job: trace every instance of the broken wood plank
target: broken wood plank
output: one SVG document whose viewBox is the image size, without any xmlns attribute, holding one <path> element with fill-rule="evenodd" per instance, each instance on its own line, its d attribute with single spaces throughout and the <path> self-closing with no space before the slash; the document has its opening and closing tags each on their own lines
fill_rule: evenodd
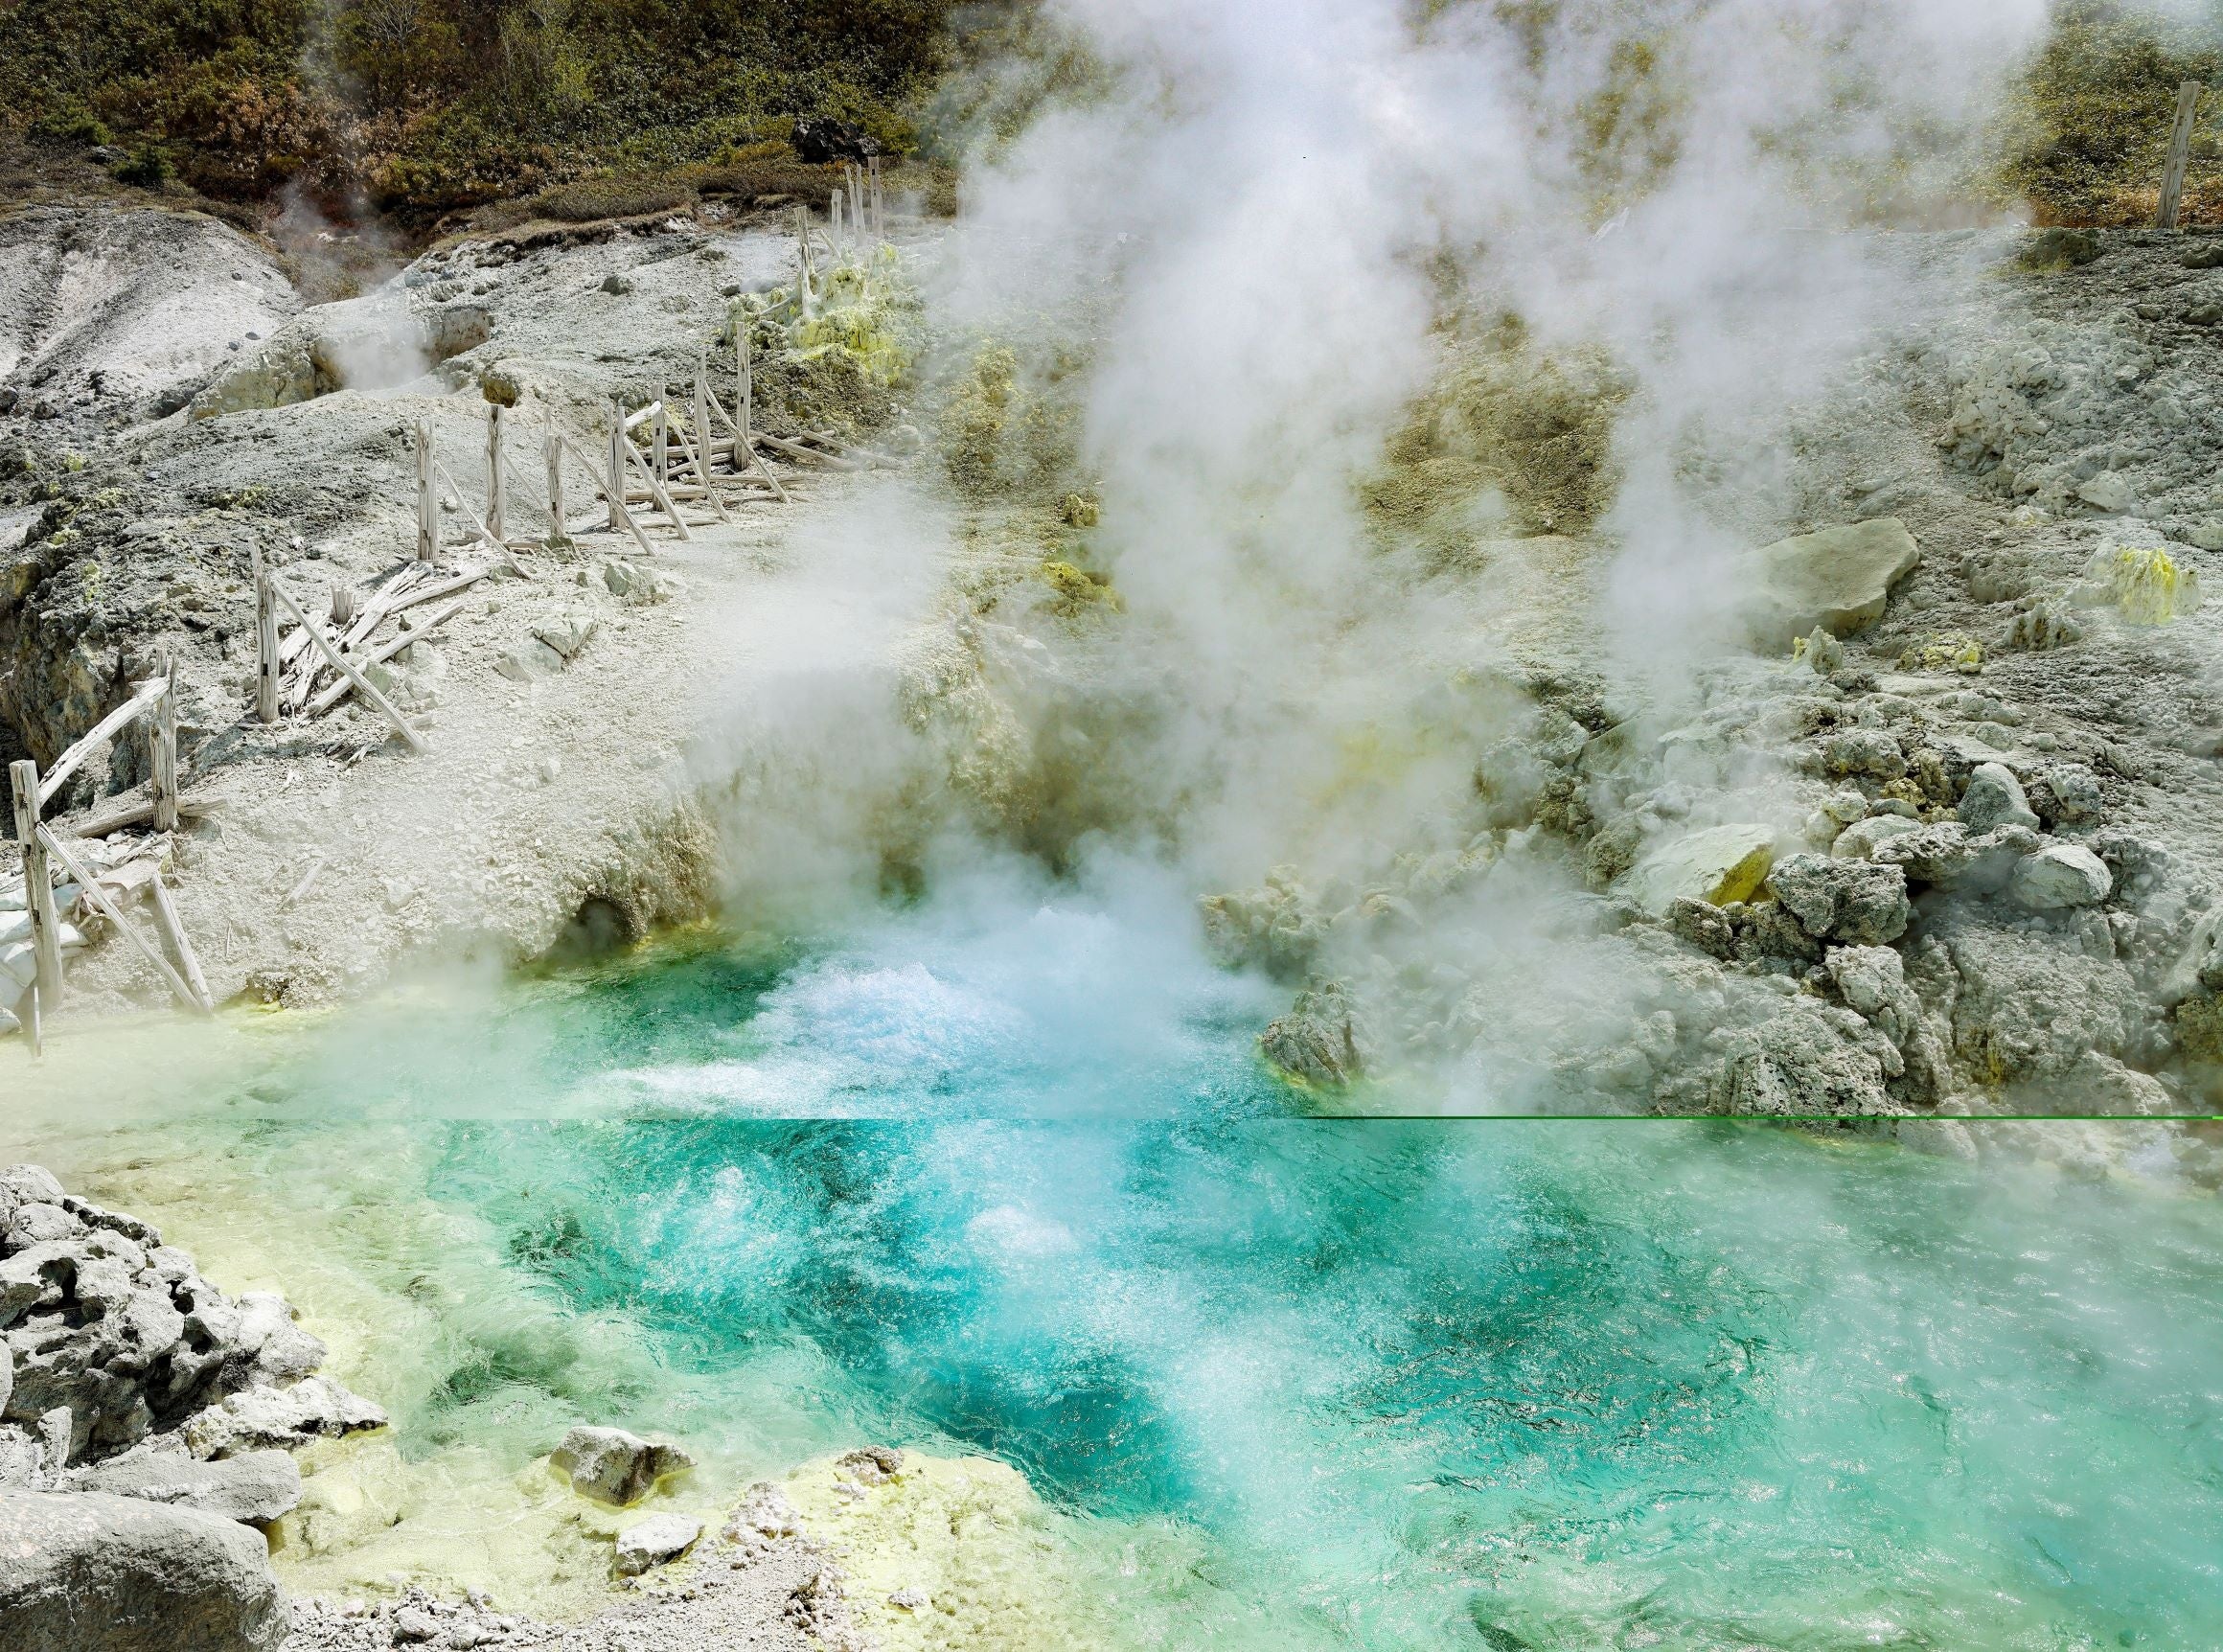
<svg viewBox="0 0 2223 1652">
<path fill-rule="evenodd" d="M 2185 80 L 2178 87 L 2174 126 L 2167 152 L 2155 227 L 2166 230 L 2176 230 L 2196 108 L 2202 85 L 2199 80 Z"/>
<path fill-rule="evenodd" d="M 362 674 L 314 624 L 287 593 L 273 585 L 274 594 L 309 632 L 311 640 L 342 675 L 349 677 L 358 691 L 391 722 L 412 749 L 422 754 L 430 749 L 423 737 L 385 695 Z"/>
<path fill-rule="evenodd" d="M 431 633 L 449 621 L 468 605 L 459 600 L 416 627 L 408 629 L 376 648 L 359 661 L 364 669 L 383 663 L 416 642 L 428 639 Z M 355 685 L 344 678 L 326 687 L 308 706 L 309 716 L 321 716 L 347 698 Z"/>
<path fill-rule="evenodd" d="M 156 829 L 164 833 L 177 829 L 176 792 L 177 789 L 176 765 L 177 756 L 175 671 L 174 658 L 166 652 L 162 657 L 162 676 L 166 689 L 158 703 L 150 746 L 149 800 L 153 806 Z"/>
<path fill-rule="evenodd" d="M 206 1008 L 168 961 L 134 927 L 130 926 L 98 881 L 90 877 L 59 838 L 41 823 L 36 829 L 40 843 L 80 885 L 83 897 L 154 965 L 181 1001 L 197 1013 L 207 1013 Z"/>
<path fill-rule="evenodd" d="M 147 800 L 136 800 L 103 811 L 100 811 L 74 821 L 65 818 L 59 823 L 74 836 L 89 839 L 102 838 L 128 827 L 150 824 L 154 817 L 153 805 Z M 177 801 L 178 812 L 183 816 L 205 818 L 221 813 L 223 806 L 218 800 L 193 800 L 180 796 Z"/>
<path fill-rule="evenodd" d="M 156 703 L 170 690 L 167 678 L 156 677 L 140 684 L 130 699 L 102 719 L 95 726 L 64 751 L 43 774 L 36 802 L 42 809 L 81 764 L 109 739 Z"/>
<path fill-rule="evenodd" d="M 49 1007 L 58 1002 L 60 982 L 59 926 L 53 897 L 52 880 L 42 842 L 44 828 L 40 822 L 41 790 L 38 768 L 33 759 L 12 761 L 10 769 L 12 809 L 21 860 L 35 972 L 34 989 Z"/>
<path fill-rule="evenodd" d="M 200 965 L 188 937 L 169 888 L 157 870 L 149 885 L 157 923 L 173 959 L 203 1013 L 213 1013 L 215 1005 Z"/>
</svg>

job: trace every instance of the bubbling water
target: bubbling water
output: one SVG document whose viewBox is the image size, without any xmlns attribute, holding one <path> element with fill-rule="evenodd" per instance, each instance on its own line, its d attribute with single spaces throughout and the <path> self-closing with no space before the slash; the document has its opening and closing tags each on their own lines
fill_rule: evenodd
<svg viewBox="0 0 2223 1652">
<path fill-rule="evenodd" d="M 1279 995 L 1209 967 L 1167 903 L 983 884 L 776 949 L 706 938 L 445 1005 L 356 1014 L 301 1034 L 248 1080 L 208 1081 L 157 1161 L 109 1162 L 98 1190 L 148 1199 L 229 1283 L 293 1289 L 318 1324 L 385 1323 L 334 1352 L 347 1377 L 394 1407 L 402 1456 L 512 1477 L 579 1418 L 679 1434 L 718 1488 L 862 1439 L 1004 1459 L 1049 1500 L 1086 1644 L 1488 1647 L 2202 1644 L 2223 1635 L 2212 1556 L 2223 1552 L 2222 1222 L 2212 1202 L 1990 1169 L 1722 1122 L 1313 1119 L 1254 1062 L 1249 1042 Z"/>
</svg>

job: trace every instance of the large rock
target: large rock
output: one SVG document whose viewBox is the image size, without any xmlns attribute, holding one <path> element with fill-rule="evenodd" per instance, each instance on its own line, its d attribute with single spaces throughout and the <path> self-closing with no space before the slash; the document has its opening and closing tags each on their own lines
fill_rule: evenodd
<svg viewBox="0 0 2223 1652">
<path fill-rule="evenodd" d="M 381 1409 L 325 1377 L 309 1377 L 285 1388 L 259 1386 L 230 1395 L 188 1419 L 183 1432 L 188 1447 L 199 1457 L 222 1457 L 248 1451 L 305 1446 L 312 1440 L 384 1426 L 388 1419 Z"/>
<path fill-rule="evenodd" d="M 2035 829 L 2040 819 L 2030 806 L 2023 786 L 2011 770 L 2000 764 L 1986 762 L 1975 767 L 1957 809 L 1958 819 L 1973 834 L 1985 834 L 2005 824 Z"/>
<path fill-rule="evenodd" d="M 1773 652 L 1788 651 L 1795 640 L 1819 627 L 1839 637 L 1860 631 L 1884 614 L 1891 587 L 1920 562 L 1920 550 L 1899 517 L 1881 517 L 1855 524 L 1830 527 L 1776 541 L 1753 553 L 1748 572 L 1753 589 L 1746 607 L 1755 645 Z"/>
<path fill-rule="evenodd" d="M 1888 1038 L 1854 1012 L 1807 998 L 1791 998 L 1780 1012 L 1756 1024 L 1726 1028 L 1709 1037 L 1708 1045 L 1721 1051 L 1707 1079 L 1707 1098 L 1713 1110 L 1738 1115 L 1802 1116 L 1868 1116 L 1898 1111 L 1886 1087 L 1905 1070 L 1904 1058 Z"/>
<path fill-rule="evenodd" d="M 10 1652 L 275 1652 L 287 1636 L 286 1618 L 263 1537 L 249 1527 L 212 1514 L 100 1493 L 0 1492 L 0 1641 Z"/>
<path fill-rule="evenodd" d="M 105 1493 L 191 1508 L 231 1520 L 261 1524 L 277 1519 L 299 1504 L 303 1480 L 294 1459 L 283 1451 L 255 1451 L 211 1462 L 148 1447 L 140 1447 L 71 1475 L 70 1489 Z"/>
<path fill-rule="evenodd" d="M 1768 881 L 1778 902 L 1812 938 L 1853 946 L 1873 946 L 1889 943 L 1904 933 L 1911 917 L 1905 872 L 1897 865 L 1798 853 L 1776 864 Z"/>
<path fill-rule="evenodd" d="M 1664 916 L 1677 899 L 1688 899 L 1720 906 L 1748 899 L 1767 879 L 1774 862 L 1777 835 L 1772 827 L 1745 822 L 1706 828 L 1659 843 L 1639 859 L 1623 879 L 1622 889 L 1628 901 L 1653 916 Z"/>
<path fill-rule="evenodd" d="M 577 1426 L 567 1432 L 550 1460 L 567 1475 L 578 1493 L 622 1506 L 640 1500 L 663 1478 L 693 1466 L 693 1459 L 678 1447 L 663 1442 L 652 1442 L 616 1428 Z"/>
<path fill-rule="evenodd" d="M 1950 1018 L 1953 1056 L 1978 1081 L 1993 1084 L 2066 1073 L 2091 1050 L 2120 1059 L 2132 1039 L 2141 996 L 2126 968 L 2116 958 L 2094 955 L 2075 939 L 2000 923 L 1982 910 L 1956 903 L 1925 917 L 1925 938 L 1910 955 L 1908 977 L 1926 1002 L 1943 1007 Z"/>
<path fill-rule="evenodd" d="M 1285 1075 L 1311 1084 L 1328 1087 L 1346 1085 L 1365 1075 L 1372 1040 L 1366 1022 L 1341 985 L 1330 983 L 1309 987 L 1299 995 L 1289 1013 L 1273 1021 L 1258 1038 L 1261 1056 Z"/>
<path fill-rule="evenodd" d="M 2094 905 L 2106 899 L 2113 887 L 2113 876 L 2103 861 L 2089 849 L 2077 844 L 2053 844 L 2018 860 L 2008 886 L 2018 904 L 2034 910 L 2048 910 Z"/>
</svg>

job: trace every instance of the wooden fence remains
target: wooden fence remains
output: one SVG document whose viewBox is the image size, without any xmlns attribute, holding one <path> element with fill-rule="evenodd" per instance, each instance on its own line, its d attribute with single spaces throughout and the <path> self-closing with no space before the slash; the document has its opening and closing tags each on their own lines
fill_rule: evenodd
<svg viewBox="0 0 2223 1652">
<path fill-rule="evenodd" d="M 70 845 L 80 835 L 58 836 L 44 818 L 45 811 L 79 769 L 133 723 L 146 722 L 149 769 L 147 815 L 158 834 L 176 831 L 179 815 L 176 743 L 176 681 L 174 661 L 166 654 L 156 675 L 136 686 L 131 696 L 68 747 L 42 772 L 34 759 L 16 760 L 10 768 L 14 832 L 21 853 L 34 975 L 22 1018 L 35 1052 L 42 1047 L 41 1018 L 58 1003 L 61 988 L 61 923 L 54 897 L 53 871 L 57 863 L 79 887 L 80 898 L 149 958 L 182 1002 L 201 1014 L 214 1010 L 194 952 L 166 890 L 156 895 L 157 921 L 172 953 L 168 958 L 131 926 L 102 878 L 91 875 Z M 149 878 L 130 881 L 126 889 L 161 885 L 158 866 Z"/>
</svg>

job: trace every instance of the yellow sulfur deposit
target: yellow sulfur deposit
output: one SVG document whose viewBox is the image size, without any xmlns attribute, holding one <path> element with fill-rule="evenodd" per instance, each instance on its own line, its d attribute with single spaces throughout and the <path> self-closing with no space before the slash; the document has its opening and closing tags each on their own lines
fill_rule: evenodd
<svg viewBox="0 0 2223 1652">
<path fill-rule="evenodd" d="M 2107 543 L 2095 553 L 2086 568 L 2086 579 L 2103 589 L 2105 596 L 2132 624 L 2162 625 L 2199 608 L 2201 597 L 2196 570 L 2178 562 L 2163 546 Z"/>
</svg>

